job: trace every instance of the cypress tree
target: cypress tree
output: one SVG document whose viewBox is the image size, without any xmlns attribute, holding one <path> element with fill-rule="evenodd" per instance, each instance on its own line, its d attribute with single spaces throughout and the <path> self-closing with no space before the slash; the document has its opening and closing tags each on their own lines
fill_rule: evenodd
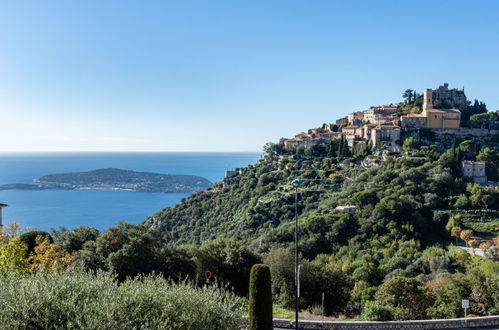
<svg viewBox="0 0 499 330">
<path fill-rule="evenodd" d="M 272 301 L 271 282 L 271 275 L 269 266 L 262 264 L 254 264 L 250 273 L 249 296 L 249 321 L 248 330 L 269 330 L 273 329 Z"/>
</svg>

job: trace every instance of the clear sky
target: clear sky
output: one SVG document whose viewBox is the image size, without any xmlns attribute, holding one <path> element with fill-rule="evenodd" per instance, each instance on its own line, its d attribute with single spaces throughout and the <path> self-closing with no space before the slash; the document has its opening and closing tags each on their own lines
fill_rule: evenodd
<svg viewBox="0 0 499 330">
<path fill-rule="evenodd" d="M 447 82 L 453 87 L 464 87 L 468 98 L 484 100 L 490 110 L 499 109 L 499 1 L 344 1 L 239 0 L 216 1 L 76 1 L 0 1 L 0 151 L 28 150 L 123 151 L 260 151 L 263 144 L 332 121 L 356 110 L 362 110 L 370 106 L 400 101 L 403 90 L 410 88 L 420 91 Z"/>
</svg>

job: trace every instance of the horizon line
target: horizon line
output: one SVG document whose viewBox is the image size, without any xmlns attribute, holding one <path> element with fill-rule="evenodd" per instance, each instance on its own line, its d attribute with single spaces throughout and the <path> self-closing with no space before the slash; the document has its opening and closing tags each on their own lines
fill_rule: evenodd
<svg viewBox="0 0 499 330">
<path fill-rule="evenodd" d="M 169 150 L 144 150 L 146 151 L 138 150 L 129 150 L 131 151 L 123 150 L 0 150 L 0 153 L 265 153 L 262 151 L 251 150 L 233 151 L 217 151 L 213 150 L 209 151 L 182 150 L 181 151 Z"/>
</svg>

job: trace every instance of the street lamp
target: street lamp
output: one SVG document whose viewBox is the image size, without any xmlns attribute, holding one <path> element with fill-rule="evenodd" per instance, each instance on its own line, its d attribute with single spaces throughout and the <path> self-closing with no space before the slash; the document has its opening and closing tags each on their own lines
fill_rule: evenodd
<svg viewBox="0 0 499 330">
<path fill-rule="evenodd" d="M 295 273 L 294 271 L 295 277 L 295 329 L 298 329 L 298 318 L 299 308 L 298 304 L 299 292 L 298 293 L 299 287 L 299 276 L 298 253 L 298 218 L 297 207 L 298 193 L 298 189 L 303 181 L 301 178 L 297 178 L 291 181 L 292 184 L 295 189 L 295 220 L 294 243 L 294 251 Z"/>
</svg>

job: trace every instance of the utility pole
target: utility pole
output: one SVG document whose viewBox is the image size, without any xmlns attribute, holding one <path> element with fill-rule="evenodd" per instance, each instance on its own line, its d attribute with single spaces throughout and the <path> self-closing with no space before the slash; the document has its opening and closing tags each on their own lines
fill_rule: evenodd
<svg viewBox="0 0 499 330">
<path fill-rule="evenodd" d="M 298 322 L 299 306 L 298 302 L 299 300 L 299 272 L 298 249 L 298 214 L 297 209 L 298 193 L 298 189 L 302 182 L 303 181 L 299 178 L 292 180 L 292 184 L 295 188 L 295 224 L 294 241 L 294 245 L 295 279 L 295 329 L 298 330 L 298 326 L 299 320 Z"/>
</svg>

